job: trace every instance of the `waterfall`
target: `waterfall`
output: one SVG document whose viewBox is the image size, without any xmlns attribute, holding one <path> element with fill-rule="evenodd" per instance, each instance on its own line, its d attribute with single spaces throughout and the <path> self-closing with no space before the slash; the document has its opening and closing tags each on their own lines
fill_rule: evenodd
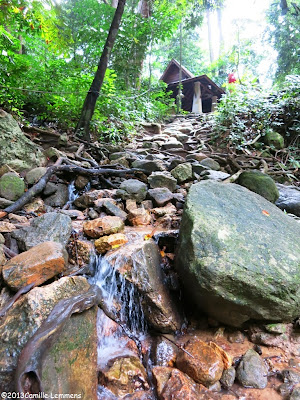
<svg viewBox="0 0 300 400">
<path fill-rule="evenodd" d="M 106 256 L 96 256 L 96 262 L 95 275 L 89 279 L 90 283 L 95 284 L 101 289 L 102 293 L 104 306 L 106 313 L 99 309 L 97 322 L 98 342 L 98 365 L 100 369 L 105 368 L 109 360 L 120 356 L 137 355 L 127 347 L 132 338 L 138 341 L 144 337 L 147 331 L 147 325 L 141 304 L 142 298 L 133 284 L 127 281 L 126 276 L 122 275 L 117 269 L 121 266 L 123 258 L 121 253 L 118 257 L 118 250 L 114 254 L 114 262 L 112 265 L 110 258 Z M 112 317 L 119 325 L 115 324 L 106 314 Z"/>
</svg>

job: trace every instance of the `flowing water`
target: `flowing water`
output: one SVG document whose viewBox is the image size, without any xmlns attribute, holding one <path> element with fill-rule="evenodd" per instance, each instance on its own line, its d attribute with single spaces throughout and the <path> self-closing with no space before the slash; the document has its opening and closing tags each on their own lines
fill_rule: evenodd
<svg viewBox="0 0 300 400">
<path fill-rule="evenodd" d="M 147 333 L 147 325 L 141 304 L 142 298 L 135 286 L 126 279 L 126 275 L 121 274 L 119 271 L 124 265 L 124 260 L 123 253 L 116 250 L 109 256 L 96 256 L 95 263 L 95 275 L 90 279 L 90 283 L 95 284 L 101 289 L 104 305 L 105 312 L 99 309 L 97 320 L 98 346 L 98 366 L 99 370 L 105 370 L 110 361 L 119 357 L 134 356 L 138 356 L 138 352 L 141 342 L 145 337 Z M 106 389 L 99 385 L 98 400 L 105 400 L 109 398 Z M 133 261 L 133 270 L 137 264 Z M 113 322 L 112 319 L 117 322 Z"/>
</svg>

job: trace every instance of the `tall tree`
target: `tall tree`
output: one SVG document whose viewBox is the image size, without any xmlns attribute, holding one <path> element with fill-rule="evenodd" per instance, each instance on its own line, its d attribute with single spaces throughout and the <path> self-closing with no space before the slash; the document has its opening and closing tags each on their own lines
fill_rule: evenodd
<svg viewBox="0 0 300 400">
<path fill-rule="evenodd" d="M 300 37 L 299 20 L 298 7 L 296 3 L 289 0 L 274 0 L 270 6 L 267 14 L 270 26 L 269 32 L 269 36 L 271 43 L 277 52 L 278 53 L 277 60 L 277 66 L 276 79 L 280 81 L 284 80 L 285 76 L 291 74 L 300 74 L 299 57 L 299 47 Z M 299 0 L 297 2 L 299 5 Z"/>
<path fill-rule="evenodd" d="M 76 133 L 82 133 L 85 140 L 90 141 L 90 124 L 92 117 L 94 113 L 96 102 L 103 83 L 104 78 L 110 56 L 112 50 L 118 33 L 121 20 L 124 11 L 126 0 L 119 0 L 118 5 L 111 24 L 109 32 L 98 66 L 97 70 L 90 88 L 85 100 L 81 113 L 81 115 L 75 130 Z"/>
</svg>

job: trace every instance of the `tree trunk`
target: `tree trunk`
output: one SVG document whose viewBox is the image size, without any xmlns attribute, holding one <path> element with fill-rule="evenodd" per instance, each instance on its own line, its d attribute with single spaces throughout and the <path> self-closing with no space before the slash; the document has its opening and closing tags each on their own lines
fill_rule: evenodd
<svg viewBox="0 0 300 400">
<path fill-rule="evenodd" d="M 280 0 L 281 6 L 281 11 L 282 15 L 286 15 L 288 10 L 287 0 Z"/>
<path fill-rule="evenodd" d="M 222 8 L 220 7 L 218 7 L 216 11 L 217 11 L 218 24 L 219 38 L 219 57 L 221 57 L 222 53 L 222 52 L 224 49 L 224 37 L 223 32 L 222 15 Z"/>
<path fill-rule="evenodd" d="M 208 34 L 208 42 L 209 46 L 210 60 L 211 64 L 214 60 L 214 56 L 212 40 L 211 20 L 211 12 L 209 8 L 207 8 L 206 11 L 207 20 Z"/>
<path fill-rule="evenodd" d="M 97 99 L 103 82 L 109 59 L 113 46 L 117 36 L 121 20 L 124 10 L 126 0 L 119 0 L 117 8 L 111 24 L 109 32 L 98 66 L 97 70 L 92 83 L 89 91 L 87 95 L 81 112 L 81 115 L 75 130 L 75 133 L 83 133 L 83 139 L 90 142 L 90 122 L 93 115 Z"/>
<path fill-rule="evenodd" d="M 111 5 L 113 6 L 111 7 L 117 8 L 118 4 L 118 0 L 112 0 Z"/>
</svg>

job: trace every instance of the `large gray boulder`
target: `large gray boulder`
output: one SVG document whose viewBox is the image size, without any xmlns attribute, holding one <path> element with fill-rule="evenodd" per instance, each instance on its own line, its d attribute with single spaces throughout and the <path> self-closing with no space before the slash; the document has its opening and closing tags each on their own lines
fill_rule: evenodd
<svg viewBox="0 0 300 400">
<path fill-rule="evenodd" d="M 60 243 L 65 247 L 71 235 L 72 225 L 71 219 L 69 216 L 59 213 L 51 212 L 43 215 L 32 220 L 31 225 L 17 230 L 13 231 L 12 235 L 18 242 L 20 248 L 24 251 L 28 250 L 33 247 L 37 245 L 46 241 L 52 241 Z"/>
<path fill-rule="evenodd" d="M 6 164 L 17 171 L 28 169 L 45 164 L 46 161 L 41 149 L 27 138 L 21 130 L 18 124 L 11 115 L 0 109 L 0 166 Z"/>
<path fill-rule="evenodd" d="M 262 197 L 237 184 L 225 184 L 209 180 L 192 186 L 188 195 L 181 225 L 176 267 L 182 279 L 187 292 L 202 310 L 220 321 L 229 325 L 240 326 L 249 319 L 277 321 L 290 321 L 299 315 L 300 297 L 299 281 L 300 277 L 300 225 L 287 216 L 274 205 Z"/>
</svg>

